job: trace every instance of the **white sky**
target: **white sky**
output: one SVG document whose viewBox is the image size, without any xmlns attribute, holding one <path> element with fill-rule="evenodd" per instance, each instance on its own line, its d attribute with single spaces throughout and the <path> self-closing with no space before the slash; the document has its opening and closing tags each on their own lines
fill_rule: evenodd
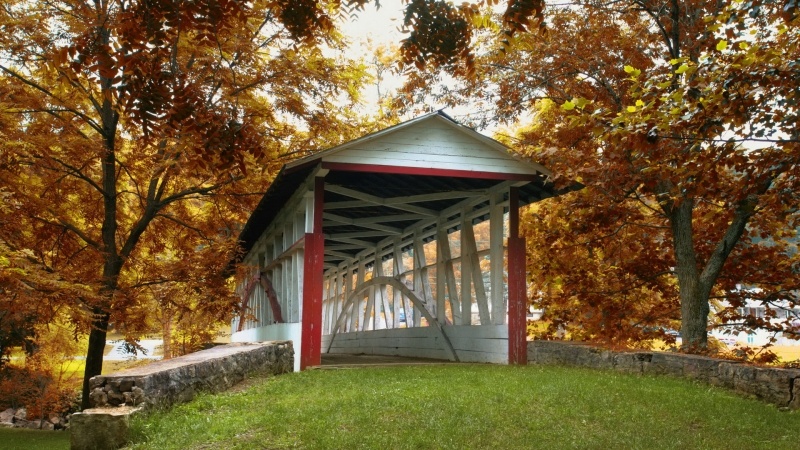
<svg viewBox="0 0 800 450">
<path fill-rule="evenodd" d="M 382 0 L 380 9 L 376 9 L 374 4 L 365 5 L 364 11 L 357 12 L 357 17 L 345 22 L 342 26 L 341 30 L 352 39 L 354 43 L 365 43 L 368 37 L 378 44 L 388 44 L 393 43 L 398 44 L 404 35 L 398 30 L 402 23 L 402 18 L 404 6 L 400 0 Z"/>
<path fill-rule="evenodd" d="M 354 17 L 341 23 L 340 29 L 351 43 L 350 49 L 347 56 L 353 58 L 363 58 L 368 64 L 372 57 L 372 53 L 375 48 L 383 46 L 389 49 L 398 47 L 405 35 L 398 30 L 402 24 L 402 17 L 404 6 L 400 0 L 382 0 L 380 9 L 376 9 L 374 4 L 367 4 L 363 11 L 358 11 Z M 373 85 L 365 86 L 364 107 L 366 113 L 375 113 L 379 112 L 377 87 Z M 381 92 L 385 95 L 388 91 L 399 88 L 402 84 L 402 78 L 398 75 L 388 71 L 383 74 L 383 79 L 380 84 Z"/>
<path fill-rule="evenodd" d="M 343 21 L 340 30 L 352 43 L 348 56 L 354 58 L 363 58 L 368 64 L 372 59 L 372 50 L 381 45 L 389 49 L 398 47 L 407 34 L 400 32 L 405 4 L 400 0 L 380 0 L 381 8 L 376 10 L 375 4 L 369 4 L 352 19 Z M 379 112 L 377 89 L 373 84 L 365 88 L 364 104 L 363 109 L 368 113 L 375 113 Z M 384 95 L 389 91 L 400 88 L 403 81 L 399 74 L 387 71 L 383 75 L 380 88 Z M 459 121 L 465 116 L 470 114 L 472 107 L 465 105 L 454 108 L 446 108 L 444 111 Z M 480 132 L 490 135 L 501 127 L 494 126 Z M 413 118 L 414 114 L 409 114 L 401 119 L 407 120 Z M 437 110 L 442 105 L 426 105 Z"/>
</svg>

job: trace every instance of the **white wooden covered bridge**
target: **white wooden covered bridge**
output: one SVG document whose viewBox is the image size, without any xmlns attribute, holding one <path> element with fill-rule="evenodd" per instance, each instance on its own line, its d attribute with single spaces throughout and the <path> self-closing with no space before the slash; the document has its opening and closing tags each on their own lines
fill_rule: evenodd
<svg viewBox="0 0 800 450">
<path fill-rule="evenodd" d="M 232 321 L 232 341 L 293 340 L 297 352 L 296 371 L 320 364 L 322 352 L 411 356 L 461 361 L 524 364 L 526 360 L 526 318 L 527 306 L 524 239 L 519 232 L 519 207 L 555 195 L 548 170 L 538 164 L 516 158 L 503 145 L 455 122 L 442 112 L 431 113 L 285 165 L 249 219 L 240 236 L 251 277 L 238 282 L 246 313 Z"/>
</svg>

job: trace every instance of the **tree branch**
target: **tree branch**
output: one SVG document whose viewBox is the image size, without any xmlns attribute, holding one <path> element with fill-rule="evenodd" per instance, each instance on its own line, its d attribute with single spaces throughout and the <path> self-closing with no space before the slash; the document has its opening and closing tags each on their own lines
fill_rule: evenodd
<svg viewBox="0 0 800 450">
<path fill-rule="evenodd" d="M 205 196 L 222 187 L 235 182 L 243 178 L 242 176 L 231 176 L 229 180 L 213 185 L 205 187 L 200 187 L 200 186 L 189 188 L 169 196 L 161 201 L 159 205 L 163 207 L 171 203 L 188 198 L 191 196 L 196 195 Z"/>
<path fill-rule="evenodd" d="M 171 215 L 167 214 L 156 214 L 156 217 L 160 217 L 164 218 L 193 231 L 199 236 L 203 239 L 209 242 L 213 242 L 213 239 L 207 237 L 203 231 L 198 228 L 188 224 L 185 222 Z"/>
<path fill-rule="evenodd" d="M 101 252 L 103 248 L 100 243 L 92 239 L 84 232 L 71 223 L 63 219 L 59 218 L 57 214 L 52 209 L 48 209 L 48 212 L 56 218 L 57 224 L 51 221 L 34 215 L 34 218 L 50 225 L 63 227 L 65 229 L 70 231 L 75 234 L 87 244 Z"/>
<path fill-rule="evenodd" d="M 65 102 L 47 89 L 30 80 L 10 69 L 0 64 L 0 70 L 17 79 L 23 83 L 43 93 L 49 97 L 55 100 L 62 105 L 66 104 Z M 89 126 L 102 135 L 103 135 L 103 128 L 91 118 L 77 110 L 64 106 L 67 111 L 83 119 Z"/>
</svg>

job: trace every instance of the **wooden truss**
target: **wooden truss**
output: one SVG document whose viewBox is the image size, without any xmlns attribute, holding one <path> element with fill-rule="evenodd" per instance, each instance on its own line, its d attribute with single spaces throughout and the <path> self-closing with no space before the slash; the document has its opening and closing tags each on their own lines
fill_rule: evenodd
<svg viewBox="0 0 800 450">
<path fill-rule="evenodd" d="M 524 278 L 524 244 L 518 233 L 516 186 L 527 182 L 500 180 L 480 189 L 431 192 L 422 194 L 384 197 L 325 180 L 324 166 L 309 176 L 305 190 L 299 190 L 253 248 L 245 262 L 257 267 L 257 277 L 242 289 L 245 309 L 253 312 L 252 316 L 241 315 L 232 325 L 239 331 L 275 323 L 302 323 L 301 367 L 318 364 L 320 351 L 346 351 L 354 333 L 410 329 L 430 330 L 410 335 L 432 337 L 439 347 L 425 352 L 422 356 L 494 361 L 499 358 L 513 362 L 524 357 L 523 347 L 511 351 L 511 332 L 524 336 L 525 283 Z M 378 334 L 390 336 L 371 347 L 359 344 L 361 351 L 382 351 L 381 345 L 396 348 L 421 342 L 395 334 Z M 447 199 L 449 206 L 439 211 L 422 205 Z M 476 341 L 473 335 L 487 336 L 503 341 Z M 522 305 L 513 309 L 508 298 L 516 298 Z M 483 327 L 483 331 L 469 331 L 458 327 Z M 507 328 L 512 312 L 516 325 Z M 461 337 L 450 339 L 454 332 Z M 326 195 L 334 199 L 325 203 Z"/>
</svg>

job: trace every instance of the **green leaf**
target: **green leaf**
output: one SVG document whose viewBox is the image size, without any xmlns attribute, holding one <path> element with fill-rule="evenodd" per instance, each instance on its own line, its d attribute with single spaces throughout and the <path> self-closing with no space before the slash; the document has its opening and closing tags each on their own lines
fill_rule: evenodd
<svg viewBox="0 0 800 450">
<path fill-rule="evenodd" d="M 572 98 L 572 103 L 580 109 L 584 109 L 590 102 L 589 100 L 582 97 Z"/>
<path fill-rule="evenodd" d="M 625 109 L 627 109 L 627 111 L 631 113 L 636 112 L 636 107 L 634 106 L 629 106 Z"/>
<path fill-rule="evenodd" d="M 724 51 L 727 47 L 728 43 L 727 40 L 723 40 L 725 39 L 721 40 L 717 43 L 716 48 L 719 51 Z"/>
<path fill-rule="evenodd" d="M 573 109 L 577 106 L 571 101 L 566 101 L 565 103 L 561 105 L 561 108 L 566 111 L 574 110 Z"/>
<path fill-rule="evenodd" d="M 688 65 L 684 63 L 677 69 L 675 71 L 676 74 L 681 74 L 685 72 L 689 69 L 689 67 Z"/>
</svg>

